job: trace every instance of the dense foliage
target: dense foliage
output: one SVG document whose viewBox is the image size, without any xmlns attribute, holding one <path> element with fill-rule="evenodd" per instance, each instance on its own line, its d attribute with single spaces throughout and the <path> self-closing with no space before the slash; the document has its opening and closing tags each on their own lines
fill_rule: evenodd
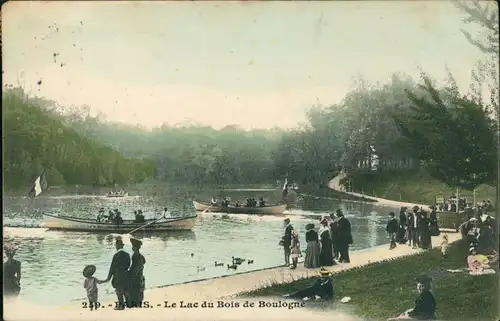
<svg viewBox="0 0 500 321">
<path fill-rule="evenodd" d="M 66 183 L 73 184 L 103 185 L 120 184 L 131 182 L 139 182 L 154 175 L 154 164 L 150 161 L 124 158 L 119 153 L 108 146 L 82 137 L 56 117 L 51 112 L 37 107 L 33 101 L 25 96 L 22 91 L 17 88 L 6 88 L 3 92 L 2 102 L 3 114 L 3 168 L 4 182 L 7 186 L 14 187 L 26 186 L 45 168 L 47 175 L 47 179 L 50 185 L 58 185 Z"/>
<path fill-rule="evenodd" d="M 5 119 L 4 169 L 10 182 L 19 183 L 33 176 L 39 167 L 46 166 L 60 182 L 84 184 L 106 184 L 139 181 L 152 174 L 154 168 L 158 179 L 168 181 L 181 181 L 193 184 L 236 184 L 269 183 L 287 176 L 301 185 L 324 186 L 326 182 L 341 171 L 347 173 L 346 185 L 355 181 L 354 176 L 360 173 L 380 172 L 386 176 L 423 168 L 433 177 L 452 187 L 474 188 L 480 184 L 494 185 L 496 181 L 496 133 L 498 126 L 493 117 L 498 110 L 498 63 L 488 56 L 471 73 L 471 84 L 467 95 L 460 92 L 450 72 L 447 83 L 436 84 L 424 73 L 420 84 L 404 74 L 396 74 L 385 84 L 369 84 L 360 78 L 340 102 L 331 106 L 315 105 L 308 111 L 306 123 L 290 130 L 275 129 L 246 131 L 235 126 L 228 126 L 220 130 L 192 125 L 163 126 L 149 130 L 140 127 L 107 122 L 103 115 L 91 116 L 90 107 L 63 107 L 50 100 L 34 96 L 24 103 L 24 94 L 13 89 L 3 98 L 7 105 Z M 477 1 L 470 3 L 456 3 L 466 15 L 466 21 L 482 25 L 485 32 L 476 37 L 464 32 L 468 40 L 488 55 L 498 58 L 498 25 L 498 9 L 490 9 Z M 489 85 L 489 102 L 483 101 L 484 86 Z M 133 159 L 151 159 L 151 162 Z M 363 186 L 354 186 L 359 191 Z"/>
</svg>

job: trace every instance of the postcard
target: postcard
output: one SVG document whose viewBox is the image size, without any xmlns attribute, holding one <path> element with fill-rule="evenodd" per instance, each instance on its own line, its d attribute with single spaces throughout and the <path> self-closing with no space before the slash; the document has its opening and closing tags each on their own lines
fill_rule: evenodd
<svg viewBox="0 0 500 321">
<path fill-rule="evenodd" d="M 58 1 L 10 1 L 2 5 L 3 269 L 3 311 L 5 320 L 354 320 L 498 320 L 498 198 L 499 152 L 498 7 L 495 2 L 475 1 Z"/>
</svg>

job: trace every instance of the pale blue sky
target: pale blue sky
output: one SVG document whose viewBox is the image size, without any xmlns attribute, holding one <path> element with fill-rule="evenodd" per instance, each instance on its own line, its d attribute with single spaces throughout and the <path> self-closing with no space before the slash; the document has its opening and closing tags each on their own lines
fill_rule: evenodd
<svg viewBox="0 0 500 321">
<path fill-rule="evenodd" d="M 365 1 L 354 2 L 185 2 L 46 2 L 10 2 L 2 7 L 3 57 L 4 83 L 16 83 L 19 74 L 24 73 L 27 89 L 32 89 L 32 94 L 54 99 L 63 104 L 89 104 L 93 110 L 105 113 L 110 120 L 154 126 L 164 122 L 172 124 L 187 120 L 219 127 L 229 124 L 238 124 L 244 127 L 291 127 L 304 120 L 305 111 L 319 99 L 322 104 L 336 103 L 342 99 L 351 85 L 353 77 L 361 75 L 371 82 L 386 82 L 393 72 L 405 72 L 417 78 L 419 74 L 418 65 L 438 79 L 445 76 L 445 63 L 449 66 L 463 89 L 468 86 L 470 70 L 483 55 L 460 34 L 461 13 L 447 1 Z M 43 82 L 39 89 L 36 83 L 41 77 Z M 59 53 L 55 64 L 52 53 Z"/>
</svg>

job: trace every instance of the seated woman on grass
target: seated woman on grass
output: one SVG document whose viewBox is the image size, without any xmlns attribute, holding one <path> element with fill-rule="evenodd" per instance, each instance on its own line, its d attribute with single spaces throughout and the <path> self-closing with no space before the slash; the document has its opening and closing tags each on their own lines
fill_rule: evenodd
<svg viewBox="0 0 500 321">
<path fill-rule="evenodd" d="M 406 311 L 395 318 L 388 319 L 388 321 L 405 319 L 408 320 L 436 320 L 435 310 L 436 312 L 436 302 L 434 297 L 430 290 L 431 286 L 431 278 L 425 275 L 422 275 L 416 278 L 417 284 L 417 290 L 419 294 L 415 301 L 415 307 Z"/>
<path fill-rule="evenodd" d="M 329 300 L 334 298 L 334 287 L 332 279 L 330 277 L 330 272 L 324 269 L 320 269 L 320 278 L 316 281 L 317 282 L 308 288 L 284 295 L 284 297 L 291 298 L 301 299 L 306 301 L 311 299 L 314 300 Z"/>
<path fill-rule="evenodd" d="M 472 247 L 469 250 L 469 254 L 467 258 L 467 262 L 469 269 L 470 275 L 475 275 L 494 274 L 495 272 L 491 267 L 498 264 L 498 254 L 489 256 L 483 255 L 477 253 L 476 248 Z"/>
</svg>

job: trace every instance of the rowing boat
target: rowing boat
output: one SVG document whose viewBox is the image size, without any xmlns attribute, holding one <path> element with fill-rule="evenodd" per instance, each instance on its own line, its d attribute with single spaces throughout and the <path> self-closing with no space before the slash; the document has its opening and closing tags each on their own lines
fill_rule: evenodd
<svg viewBox="0 0 500 321">
<path fill-rule="evenodd" d="M 119 198 L 129 196 L 128 191 L 127 193 L 117 194 L 113 194 L 107 193 L 105 196 L 109 198 Z"/>
<path fill-rule="evenodd" d="M 230 205 L 227 207 L 223 207 L 218 205 L 211 206 L 211 204 L 205 202 L 193 201 L 194 206 L 197 211 L 202 211 L 223 213 L 246 214 L 258 214 L 262 215 L 269 214 L 281 214 L 285 211 L 287 206 L 286 204 L 269 206 L 259 207 L 237 207 Z"/>
<path fill-rule="evenodd" d="M 152 223 L 142 229 L 143 231 L 174 231 L 191 230 L 194 226 L 196 221 L 197 215 L 186 217 L 163 218 L 157 219 L 149 219 L 144 222 L 136 223 L 132 220 L 123 220 L 123 224 L 117 224 L 113 222 L 98 222 L 94 219 L 79 218 L 61 215 L 57 216 L 43 213 L 43 227 L 53 230 L 80 231 L 92 232 L 94 231 L 117 232 L 128 232 L 143 226 L 149 223 Z"/>
</svg>

